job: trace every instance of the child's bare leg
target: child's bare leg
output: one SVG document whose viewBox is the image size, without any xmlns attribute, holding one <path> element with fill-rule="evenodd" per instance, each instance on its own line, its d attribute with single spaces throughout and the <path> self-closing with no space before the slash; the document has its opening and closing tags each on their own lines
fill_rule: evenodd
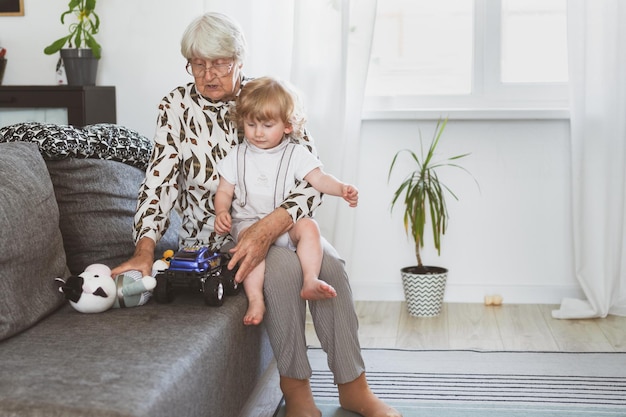
<svg viewBox="0 0 626 417">
<path fill-rule="evenodd" d="M 335 289 L 330 285 L 324 281 L 319 279 L 319 275 L 323 256 L 320 233 L 318 225 L 313 219 L 306 218 L 298 221 L 289 232 L 290 237 L 296 245 L 296 251 L 300 261 L 303 273 L 303 286 L 301 292 L 301 298 L 308 300 L 316 300 L 335 297 L 337 295 Z"/>
<path fill-rule="evenodd" d="M 248 301 L 248 308 L 244 316 L 243 321 L 245 325 L 257 325 L 262 322 L 265 311 L 265 307 L 263 291 L 265 265 L 265 261 L 263 261 L 252 270 L 247 276 L 244 281 L 244 288 Z"/>
</svg>

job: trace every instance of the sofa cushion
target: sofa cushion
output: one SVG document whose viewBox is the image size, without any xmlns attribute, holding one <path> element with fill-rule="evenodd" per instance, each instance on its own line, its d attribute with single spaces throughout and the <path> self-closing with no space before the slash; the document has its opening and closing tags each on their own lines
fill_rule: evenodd
<svg viewBox="0 0 626 417">
<path fill-rule="evenodd" d="M 134 252 L 134 243 L 132 235 L 133 220 L 136 207 L 139 187 L 144 177 L 144 171 L 127 164 L 110 160 L 67 158 L 62 160 L 46 161 L 53 184 L 60 213 L 60 227 L 67 256 L 67 264 L 72 274 L 77 274 L 93 263 L 102 263 L 112 268 L 129 258 Z M 159 243 L 156 254 L 158 257 L 165 249 L 176 249 L 178 245 L 177 233 L 180 228 L 180 218 L 173 214 L 168 230 Z"/>
<path fill-rule="evenodd" d="M 247 307 L 247 300 L 243 293 L 226 298 L 222 307 L 207 307 L 201 294 L 186 291 L 179 293 L 171 304 L 158 304 L 154 302 L 135 308 L 112 309 L 100 314 L 81 314 L 67 305 L 37 325 L 0 345 L 0 415 L 27 417 L 236 417 L 272 358 L 271 348 L 263 326 L 244 326 L 241 321 Z"/>
<path fill-rule="evenodd" d="M 0 292 L 2 299 L 0 306 L 0 340 L 7 338 L 31 326 L 63 303 L 63 298 L 53 278 L 67 276 L 67 271 L 61 233 L 58 224 L 59 214 L 52 185 L 44 162 L 35 143 L 0 143 L 0 215 Z"/>
</svg>

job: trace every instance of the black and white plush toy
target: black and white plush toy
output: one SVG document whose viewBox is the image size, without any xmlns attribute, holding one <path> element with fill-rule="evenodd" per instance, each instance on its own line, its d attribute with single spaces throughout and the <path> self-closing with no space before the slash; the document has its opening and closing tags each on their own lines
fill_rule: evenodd
<svg viewBox="0 0 626 417">
<path fill-rule="evenodd" d="M 118 308 L 139 306 L 145 304 L 149 299 L 156 284 L 155 278 L 151 276 L 143 276 L 137 271 L 130 271 L 120 274 L 113 280 L 110 268 L 102 264 L 91 264 L 79 276 L 71 276 L 66 280 L 59 278 L 55 279 L 61 284 L 59 291 L 63 293 L 74 309 L 83 313 L 97 313 L 105 311 L 111 308 Z M 155 268 L 159 268 L 155 262 Z"/>
</svg>

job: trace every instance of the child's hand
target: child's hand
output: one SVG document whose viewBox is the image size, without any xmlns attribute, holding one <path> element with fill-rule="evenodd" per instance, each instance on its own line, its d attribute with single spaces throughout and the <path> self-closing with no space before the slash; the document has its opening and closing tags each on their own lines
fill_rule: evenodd
<svg viewBox="0 0 626 417">
<path fill-rule="evenodd" d="M 358 189 L 352 185 L 346 184 L 343 187 L 342 193 L 342 197 L 348 202 L 350 207 L 356 207 L 358 203 Z"/>
<path fill-rule="evenodd" d="M 224 211 L 216 215 L 215 223 L 214 224 L 214 228 L 217 233 L 221 235 L 225 235 L 229 233 L 231 229 L 231 217 L 228 212 Z"/>
</svg>

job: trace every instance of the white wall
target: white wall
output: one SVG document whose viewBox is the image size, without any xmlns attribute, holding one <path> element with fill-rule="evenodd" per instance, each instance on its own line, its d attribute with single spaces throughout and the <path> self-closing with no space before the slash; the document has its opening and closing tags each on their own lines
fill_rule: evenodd
<svg viewBox="0 0 626 417">
<path fill-rule="evenodd" d="M 507 302 L 557 303 L 565 296 L 578 296 L 580 289 L 573 276 L 571 230 L 568 121 L 562 120 L 546 121 L 530 120 L 468 121 L 454 120 L 449 123 L 442 144 L 442 153 L 473 153 L 464 163 L 480 183 L 480 192 L 468 177 L 453 171 L 444 174 L 461 201 L 449 200 L 451 220 L 440 258 L 427 249 L 425 255 L 427 262 L 450 268 L 447 301 L 481 301 L 484 294 L 501 293 Z M 149 137 L 153 135 L 157 104 L 161 97 L 174 87 L 189 80 L 179 48 L 180 37 L 187 24 L 206 9 L 234 13 L 244 28 L 261 24 L 253 18 L 254 11 L 236 10 L 236 2 L 212 0 L 186 0 L 179 2 L 160 0 L 101 0 L 97 8 L 102 21 L 99 39 L 103 49 L 97 84 L 117 86 L 117 122 L 135 129 Z M 391 215 L 389 209 L 393 186 L 386 182 L 388 166 L 395 152 L 404 147 L 415 148 L 418 127 L 427 138 L 434 127 L 434 121 L 364 121 L 359 158 L 360 173 L 357 181 L 361 194 L 360 206 L 355 210 L 356 224 L 352 252 L 343 254 L 346 259 L 356 299 L 403 300 L 399 269 L 414 263 L 412 245 L 405 236 L 399 211 Z M 8 65 L 4 85 L 50 85 L 55 83 L 56 57 L 43 55 L 44 46 L 67 33 L 58 20 L 68 0 L 25 0 L 25 17 L 0 17 L 0 45 L 8 49 Z M 273 74 L 287 77 L 289 66 L 271 46 L 258 44 L 248 35 L 251 53 L 245 71 L 251 75 L 271 72 L 256 57 L 270 54 L 276 62 Z M 318 213 L 323 231 L 333 205 L 329 204 Z M 333 148 L 317 137 L 322 152 Z M 269 0 L 259 0 L 257 7 L 266 7 Z M 316 132 L 316 121 L 311 120 L 311 131 Z"/>
<path fill-rule="evenodd" d="M 563 296 L 580 296 L 580 290 L 573 273 L 570 199 L 569 122 L 565 120 L 543 121 L 534 120 L 518 121 L 487 120 L 479 121 L 452 120 L 448 124 L 441 143 L 440 155 L 449 156 L 470 152 L 472 156 L 460 161 L 473 175 L 481 187 L 460 170 L 449 169 L 442 172 L 442 177 L 459 198 L 458 202 L 452 198 L 448 199 L 450 218 L 448 231 L 443 240 L 441 257 L 429 246 L 423 255 L 425 264 L 447 267 L 450 271 L 445 300 L 481 302 L 485 294 L 502 294 L 507 302 L 559 303 Z M 387 184 L 389 165 L 396 151 L 403 148 L 418 149 L 418 128 L 422 131 L 425 140 L 430 138 L 436 121 L 364 121 L 359 158 L 360 205 L 355 211 L 357 228 L 352 252 L 349 256 L 349 269 L 356 299 L 398 300 L 403 298 L 399 268 L 416 264 L 412 242 L 405 236 L 400 205 L 390 213 L 390 204 L 395 188 L 404 176 L 400 168 Z"/>
<path fill-rule="evenodd" d="M 206 11 L 217 11 L 236 16 L 247 35 L 250 51 L 246 65 L 246 72 L 264 74 L 270 71 L 267 63 L 269 58 L 275 75 L 287 78 L 290 70 L 289 63 L 282 60 L 280 51 L 265 45 L 259 45 L 249 33 L 250 29 L 263 23 L 254 19 L 254 9 L 261 7 L 270 7 L 270 0 L 256 0 L 250 8 L 250 13 L 238 6 L 237 2 L 218 0 L 186 0 L 179 2 L 163 0 L 99 0 L 96 10 L 101 19 L 101 28 L 97 38 L 103 48 L 96 84 L 116 86 L 118 123 L 134 129 L 149 137 L 153 136 L 159 100 L 172 89 L 192 80 L 185 70 L 185 61 L 180 52 L 180 42 L 184 29 L 193 19 Z M 42 50 L 53 41 L 68 34 L 67 27 L 60 23 L 60 14 L 67 9 L 68 0 L 25 0 L 25 16 L 0 16 L 0 45 L 8 49 L 8 64 L 3 81 L 3 85 L 52 85 L 56 83 L 55 67 L 59 56 L 46 56 Z M 274 14 L 276 21 L 288 21 L 289 10 L 283 8 L 281 13 Z M 291 30 L 290 25 L 284 25 L 286 30 Z M 264 55 L 262 60 L 257 55 Z"/>
<path fill-rule="evenodd" d="M 180 4 L 167 1 L 133 0 L 100 0 L 96 9 L 101 19 L 101 29 L 97 38 L 103 47 L 102 58 L 99 64 L 97 85 L 115 85 L 117 96 L 117 119 L 119 123 L 137 130 L 148 137 L 153 136 L 156 119 L 156 110 L 159 100 L 174 87 L 190 79 L 184 68 L 185 62 L 179 51 L 182 32 L 192 19 L 203 12 L 203 2 L 199 0 L 186 0 Z M 56 83 L 55 68 L 58 57 L 45 55 L 42 50 L 51 42 L 67 34 L 67 28 L 60 23 L 60 16 L 67 6 L 68 0 L 25 0 L 25 17 L 0 17 L 0 45 L 6 47 L 8 62 L 3 85 L 52 85 Z"/>
</svg>

